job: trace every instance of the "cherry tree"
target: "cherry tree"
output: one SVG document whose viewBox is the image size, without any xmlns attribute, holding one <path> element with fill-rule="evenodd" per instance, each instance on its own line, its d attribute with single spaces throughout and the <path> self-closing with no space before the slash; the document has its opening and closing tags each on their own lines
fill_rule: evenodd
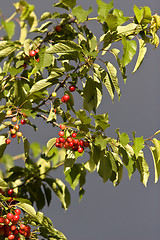
<svg viewBox="0 0 160 240">
<path fill-rule="evenodd" d="M 54 227 L 51 220 L 43 214 L 42 210 L 45 205 L 49 205 L 52 200 L 52 191 L 60 201 L 65 210 L 70 206 L 70 189 L 66 186 L 67 182 L 73 190 L 79 188 L 79 196 L 81 200 L 85 192 L 84 186 L 86 181 L 86 174 L 90 174 L 96 171 L 103 182 L 111 181 L 115 187 L 120 184 L 123 174 L 123 169 L 127 170 L 129 178 L 138 170 L 140 176 L 140 180 L 146 188 L 150 172 L 144 150 L 149 148 L 154 165 L 155 175 L 155 184 L 158 180 L 160 173 L 160 142 L 157 138 L 160 130 L 154 133 L 146 139 L 142 136 L 137 136 L 134 131 L 131 139 L 127 133 L 116 130 L 116 138 L 107 135 L 107 130 L 110 126 L 108 112 L 97 114 L 97 110 L 104 96 L 114 102 L 115 95 L 120 101 L 121 93 L 117 73 L 121 72 L 121 79 L 126 83 L 126 68 L 128 64 L 132 64 L 133 57 L 137 57 L 136 63 L 133 67 L 133 74 L 140 67 L 146 54 L 148 45 L 152 44 L 157 48 L 159 44 L 157 32 L 160 27 L 160 15 L 152 13 L 148 6 L 141 7 L 134 5 L 133 10 L 133 16 L 127 18 L 122 11 L 114 8 L 113 1 L 106 3 L 101 0 L 96 0 L 98 8 L 94 18 L 89 17 L 93 11 L 92 7 L 85 11 L 82 6 L 76 6 L 76 0 L 60 0 L 54 4 L 50 12 L 44 12 L 38 21 L 34 7 L 35 6 L 24 1 L 14 3 L 15 12 L 6 19 L 1 13 L 1 28 L 3 35 L 0 40 L 0 59 L 1 63 L 0 78 L 0 161 L 3 167 L 0 171 L 0 239 L 21 240 L 33 238 L 56 239 L 66 240 L 66 236 Z M 33 131 L 37 131 L 37 122 L 40 117 L 46 124 L 50 124 L 54 136 L 42 147 L 39 142 L 32 142 L 32 137 L 27 139 L 25 135 L 24 125 L 28 125 Z M 21 145 L 23 154 L 15 156 L 10 156 L 6 149 L 14 142 Z M 100 38 L 88 26 L 87 22 L 96 22 L 101 30 Z M 51 176 L 56 168 L 61 168 L 66 182 Z M 17 158 L 22 161 L 21 167 L 16 162 Z M 57 135 L 55 129 L 59 129 Z"/>
</svg>

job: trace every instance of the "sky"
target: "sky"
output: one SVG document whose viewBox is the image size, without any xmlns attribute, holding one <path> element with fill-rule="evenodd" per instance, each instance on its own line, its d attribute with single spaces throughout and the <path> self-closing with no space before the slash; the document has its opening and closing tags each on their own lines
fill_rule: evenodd
<svg viewBox="0 0 160 240">
<path fill-rule="evenodd" d="M 159 240 L 160 232 L 159 222 L 160 208 L 160 183 L 154 184 L 154 180 L 153 163 L 149 151 L 146 151 L 146 158 L 151 170 L 151 174 L 147 188 L 145 188 L 139 179 L 140 177 L 138 173 L 134 174 L 130 181 L 125 170 L 122 181 L 118 187 L 113 187 L 112 183 L 108 182 L 104 184 L 97 173 L 88 174 L 85 189 L 86 193 L 80 203 L 78 199 L 78 191 L 72 191 L 72 202 L 70 207 L 66 212 L 62 209 L 58 200 L 54 196 L 50 207 L 44 208 L 44 213 L 51 218 L 55 227 L 63 232 L 67 236 L 68 240 L 145 240 Z M 120 84 L 122 87 L 122 94 L 120 102 L 116 99 L 113 104 L 109 97 L 105 95 L 102 106 L 100 104 L 99 113 L 108 112 L 111 126 L 107 133 L 115 137 L 114 130 L 119 127 L 121 132 L 127 132 L 131 137 L 132 131 L 135 131 L 137 137 L 144 136 L 145 139 L 150 136 L 155 132 L 160 129 L 160 107 L 159 109 L 160 96 L 159 92 L 160 86 L 160 66 L 160 46 L 156 50 L 151 45 L 148 49 L 147 54 L 140 69 L 134 74 L 132 74 L 133 66 L 132 64 L 127 67 L 127 74 L 128 78 L 126 84 L 123 83 L 123 79 L 120 78 Z M 160 12 L 160 7 L 159 0 L 114 0 L 115 8 L 121 9 L 127 16 L 133 16 L 133 5 L 142 6 L 146 5 L 150 7 L 153 13 Z M 42 127 L 43 122 L 39 120 L 39 131 L 34 133 L 26 128 L 30 137 L 35 141 L 40 139 L 41 143 L 44 144 L 53 136 L 48 126 Z M 30 0 L 29 2 L 36 5 L 35 11 L 39 17 L 43 12 L 51 10 L 51 5 L 57 1 L 45 0 Z M 9 16 L 13 9 L 11 4 L 17 1 L 5 0 L 1 0 L 0 8 L 5 16 Z M 78 0 L 76 5 L 81 5 L 86 11 L 90 5 L 96 11 L 96 0 Z M 56 172 L 57 176 L 61 175 L 61 169 Z M 92 22 L 92 28 L 98 31 Z M 96 14 L 92 12 L 92 17 Z"/>
</svg>

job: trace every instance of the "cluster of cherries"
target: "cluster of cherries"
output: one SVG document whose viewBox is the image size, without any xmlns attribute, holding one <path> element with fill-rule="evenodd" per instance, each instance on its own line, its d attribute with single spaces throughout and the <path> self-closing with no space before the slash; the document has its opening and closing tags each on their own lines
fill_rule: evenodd
<svg viewBox="0 0 160 240">
<path fill-rule="evenodd" d="M 5 196 L 10 197 L 11 197 L 9 200 L 10 203 L 10 208 L 4 208 L 4 206 L 0 206 L 0 236 L 4 236 L 4 237 L 9 239 L 10 240 L 19 240 L 21 239 L 21 235 L 25 237 L 25 238 L 29 238 L 31 234 L 31 228 L 29 225 L 25 225 L 20 219 L 21 210 L 19 208 L 11 207 L 11 205 L 14 205 L 13 201 L 14 193 L 13 189 L 9 189 L 5 195 L 5 192 L 1 189 L 0 188 L 0 193 Z"/>
<path fill-rule="evenodd" d="M 14 124 L 16 125 L 13 125 L 11 129 L 9 131 L 9 136 L 11 136 L 11 138 L 15 138 L 17 136 L 18 138 L 22 137 L 22 132 L 19 131 L 20 126 L 19 125 L 19 124 Z M 21 125 L 25 125 L 26 124 L 26 120 L 23 118 L 20 120 L 20 123 Z M 7 145 L 11 143 L 11 139 L 9 138 L 10 137 L 6 138 L 5 142 Z M 12 115 L 12 111 L 10 110 L 8 110 L 6 114 L 8 115 L 6 116 L 10 116 Z M 12 118 L 12 122 L 16 122 L 17 123 L 17 117 L 15 116 L 13 117 Z M 28 117 L 23 113 L 23 115 L 22 113 L 23 117 Z"/>
<path fill-rule="evenodd" d="M 30 50 L 29 53 L 30 58 L 31 57 L 35 57 L 35 59 L 38 63 L 40 60 L 38 54 L 39 53 L 39 49 L 38 48 L 35 50 Z M 25 70 L 27 66 L 27 62 L 26 61 L 23 65 L 23 67 Z M 25 56 L 25 60 L 28 61 L 29 61 L 29 57 L 27 56 Z"/>
<path fill-rule="evenodd" d="M 62 102 L 65 103 L 69 101 L 70 97 L 68 94 L 65 94 L 61 99 Z M 69 88 L 70 92 L 74 92 L 76 88 L 74 87 L 76 86 L 71 85 Z M 54 91 L 52 94 L 52 97 L 56 97 L 57 95 L 56 91 L 55 93 Z"/>
<path fill-rule="evenodd" d="M 59 136 L 56 140 L 55 146 L 58 148 L 62 148 L 63 147 L 67 149 L 69 149 L 69 148 L 73 150 L 74 151 L 79 151 L 77 152 L 81 153 L 85 150 L 83 149 L 89 147 L 89 142 L 87 141 L 76 139 L 77 133 L 75 132 L 72 133 L 71 136 L 67 137 L 66 139 L 64 138 L 65 132 L 63 130 L 67 127 L 64 125 L 60 125 L 60 127 L 62 131 L 59 131 Z"/>
</svg>

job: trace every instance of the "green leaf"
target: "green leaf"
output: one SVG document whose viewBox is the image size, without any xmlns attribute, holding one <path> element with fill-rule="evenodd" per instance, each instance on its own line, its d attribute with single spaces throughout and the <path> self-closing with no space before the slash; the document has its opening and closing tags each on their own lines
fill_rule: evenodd
<svg viewBox="0 0 160 240">
<path fill-rule="evenodd" d="M 111 32 L 115 31 L 116 30 L 118 25 L 117 20 L 117 16 L 116 16 L 112 14 L 108 14 L 105 19 L 105 21 L 107 24 Z"/>
<path fill-rule="evenodd" d="M 76 4 L 76 0 L 59 0 L 60 2 L 61 3 L 68 7 L 72 9 L 74 8 Z"/>
<path fill-rule="evenodd" d="M 70 168 L 66 169 L 64 173 L 65 175 L 65 179 L 70 185 L 73 190 L 75 190 L 76 186 L 78 185 L 82 174 L 83 174 L 84 170 L 84 167 L 83 169 L 82 164 L 75 164 Z"/>
<path fill-rule="evenodd" d="M 160 173 L 160 141 L 155 138 L 153 138 L 154 147 L 150 147 L 151 152 L 153 157 L 154 164 L 155 176 L 155 183 L 158 181 Z"/>
<path fill-rule="evenodd" d="M 119 85 L 118 84 L 117 71 L 115 67 L 109 62 L 106 62 L 106 66 L 110 77 L 112 83 L 115 89 L 116 90 L 119 97 L 120 99 L 121 94 Z"/>
<path fill-rule="evenodd" d="M 77 18 L 77 23 L 84 22 L 86 20 L 88 15 L 93 11 L 92 7 L 88 8 L 90 9 L 86 11 L 80 6 L 78 6 L 74 8 L 73 7 L 72 14 L 73 15 Z"/>
<path fill-rule="evenodd" d="M 143 135 L 142 137 L 136 138 L 134 139 L 134 143 L 132 147 L 134 151 L 136 158 L 138 157 L 140 150 L 144 148 L 144 142 Z"/>
<path fill-rule="evenodd" d="M 99 105 L 101 101 L 102 97 L 102 87 L 101 83 L 98 78 L 97 79 L 95 75 L 94 79 L 91 77 L 87 77 L 86 83 L 83 92 L 83 105 L 84 109 L 85 109 L 89 112 L 96 109 Z"/>
<path fill-rule="evenodd" d="M 75 158 L 75 154 L 72 150 L 68 149 L 66 152 L 65 161 L 64 165 L 65 169 L 71 168 L 74 164 L 76 159 Z"/>
<path fill-rule="evenodd" d="M 46 52 L 46 47 L 42 49 L 41 49 L 39 53 L 39 57 L 40 61 L 38 62 L 36 67 L 38 71 L 40 68 L 41 72 L 43 72 L 44 68 L 49 67 L 51 64 L 53 60 L 53 56 L 50 54 Z"/>
<path fill-rule="evenodd" d="M 135 170 L 135 160 L 133 154 L 134 154 L 132 147 L 128 145 L 126 145 L 124 149 L 124 147 L 119 147 L 119 153 L 121 157 L 122 155 L 122 160 L 124 165 L 127 169 L 128 171 L 128 175 L 129 179 L 130 179 Z"/>
<path fill-rule="evenodd" d="M 70 202 L 70 195 L 68 190 L 64 183 L 59 179 L 55 179 L 55 181 L 53 183 L 52 188 L 55 193 L 60 200 L 64 209 L 67 210 L 68 206 L 69 208 Z"/>
<path fill-rule="evenodd" d="M 24 147 L 25 159 L 27 159 L 29 155 L 30 146 L 29 142 L 26 137 L 22 137 L 24 145 Z"/>
<path fill-rule="evenodd" d="M 8 188 L 8 184 L 1 178 L 0 179 L 0 188 Z"/>
<path fill-rule="evenodd" d="M 38 142 L 34 142 L 30 144 L 30 148 L 32 151 L 32 153 L 34 157 L 35 158 L 39 156 L 42 150 L 41 151 L 41 147 L 39 143 Z"/>
<path fill-rule="evenodd" d="M 102 81 L 104 85 L 107 89 L 112 100 L 113 100 L 114 96 L 114 87 L 110 78 L 109 75 L 106 70 L 102 69 L 99 65 L 95 65 L 94 67 L 95 73 L 94 75 L 100 80 Z"/>
<path fill-rule="evenodd" d="M 141 24 L 145 26 L 149 24 L 150 23 L 152 19 L 152 15 L 151 10 L 148 6 L 145 6 L 141 9 L 143 9 L 143 18 Z"/>
<path fill-rule="evenodd" d="M 139 22 L 137 23 L 141 23 L 141 22 L 143 18 L 144 11 L 142 7 L 142 9 L 139 9 L 135 4 L 133 8 L 137 21 Z"/>
<path fill-rule="evenodd" d="M 122 145 L 125 146 L 129 143 L 129 138 L 127 133 L 123 133 L 121 134 L 120 135 L 120 139 L 119 140 Z"/>
<path fill-rule="evenodd" d="M 6 114 L 4 112 L 0 112 L 0 123 L 2 123 L 5 118 Z"/>
<path fill-rule="evenodd" d="M 103 24 L 105 17 L 106 19 L 106 16 L 113 7 L 113 0 L 111 0 L 111 2 L 107 4 L 108 3 L 106 3 L 101 0 L 96 0 L 98 7 L 98 15 L 99 15 L 98 17 L 101 21 Z"/>
<path fill-rule="evenodd" d="M 6 146 L 5 139 L 6 141 L 6 136 L 5 135 L 1 135 L 0 138 L 0 159 L 3 155 L 5 150 L 7 145 Z"/>
<path fill-rule="evenodd" d="M 134 69 L 132 73 L 136 72 L 138 68 L 139 68 L 143 61 L 145 55 L 147 51 L 147 48 L 144 40 L 140 39 L 138 39 L 139 43 L 139 53 L 137 61 Z"/>
<path fill-rule="evenodd" d="M 96 115 L 91 114 L 95 119 L 95 126 L 96 130 L 98 130 L 102 129 L 103 131 L 110 126 L 109 122 L 108 113 L 104 114 L 100 114 Z"/>
<path fill-rule="evenodd" d="M 84 165 L 85 169 L 86 169 L 91 173 L 95 171 L 96 169 L 96 165 L 93 159 L 93 155 L 91 151 L 89 154 L 90 154 L 90 158 L 89 161 L 87 161 Z"/>
<path fill-rule="evenodd" d="M 149 175 L 149 168 L 147 163 L 144 157 L 144 155 L 142 151 L 140 151 L 138 158 L 136 162 L 136 165 L 141 177 L 141 182 L 145 185 L 143 186 L 147 187 L 147 184 L 150 173 Z"/>
<path fill-rule="evenodd" d="M 96 136 L 95 140 L 95 144 L 96 146 L 100 146 L 102 150 L 105 149 L 106 149 L 107 141 L 107 139 L 102 137 L 103 136 L 99 135 L 97 136 Z"/>
<path fill-rule="evenodd" d="M 89 123 L 93 120 L 87 116 L 85 111 L 81 109 L 77 112 L 76 113 L 76 114 L 81 121 L 82 123 L 87 124 L 91 124 Z"/>
<path fill-rule="evenodd" d="M 15 23 L 13 21 L 9 21 L 9 22 L 1 20 L 2 25 L 4 28 L 7 34 L 9 39 L 11 39 L 15 32 Z"/>
<path fill-rule="evenodd" d="M 15 44 L 11 42 L 7 41 L 0 41 L 0 58 L 2 58 L 6 57 L 12 53 L 17 49 L 21 46 L 18 46 L 18 44 Z"/>
<path fill-rule="evenodd" d="M 119 26 L 123 24 L 124 23 L 129 20 L 129 17 L 124 17 L 124 14 L 121 10 L 117 9 L 113 9 L 113 16 L 114 14 L 117 18 L 117 25 Z"/>
<path fill-rule="evenodd" d="M 29 204 L 20 202 L 19 204 L 18 202 L 16 206 L 20 208 L 27 213 L 32 217 L 38 220 L 37 218 L 35 209 Z"/>
<path fill-rule="evenodd" d="M 52 85 L 52 83 L 47 80 L 49 79 L 44 79 L 42 80 L 41 80 L 35 83 L 30 90 L 29 95 L 30 95 L 39 91 L 43 90 L 48 87 Z"/>
<path fill-rule="evenodd" d="M 55 53 L 59 54 L 60 53 L 65 53 L 80 52 L 82 51 L 82 49 L 79 45 L 72 41 L 68 40 L 62 40 L 52 46 L 46 50 L 46 53 Z"/>
<path fill-rule="evenodd" d="M 132 60 L 134 55 L 135 55 L 137 46 L 136 41 L 132 40 L 130 40 L 128 41 L 124 36 L 122 39 L 122 43 L 124 47 L 123 48 L 124 54 L 123 52 L 122 61 L 122 65 L 123 67 L 129 64 Z"/>
<path fill-rule="evenodd" d="M 105 182 L 111 177 L 112 171 L 112 167 L 111 165 L 109 152 L 108 152 L 104 155 L 103 155 L 100 161 L 97 166 L 97 171 L 100 176 L 101 177 L 103 178 L 103 182 Z"/>
</svg>

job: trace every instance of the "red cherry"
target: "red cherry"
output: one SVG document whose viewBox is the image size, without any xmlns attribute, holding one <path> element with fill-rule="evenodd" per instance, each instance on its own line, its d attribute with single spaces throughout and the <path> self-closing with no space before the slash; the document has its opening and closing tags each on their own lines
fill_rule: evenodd
<svg viewBox="0 0 160 240">
<path fill-rule="evenodd" d="M 9 225 L 10 221 L 7 217 L 4 222 L 4 225 Z"/>
<path fill-rule="evenodd" d="M 62 148 L 63 147 L 63 143 L 57 143 L 54 145 L 58 148 Z"/>
<path fill-rule="evenodd" d="M 27 68 L 27 64 L 25 63 L 21 66 L 25 69 Z"/>
<path fill-rule="evenodd" d="M 36 49 L 35 52 L 38 53 L 39 53 L 39 49 Z"/>
<path fill-rule="evenodd" d="M 26 120 L 25 119 L 21 119 L 21 124 L 24 125 L 26 124 Z"/>
<path fill-rule="evenodd" d="M 68 95 L 64 95 L 63 98 L 66 103 L 70 98 L 70 96 Z"/>
<path fill-rule="evenodd" d="M 66 141 L 64 144 L 64 148 L 68 149 L 69 147 L 69 143 Z"/>
<path fill-rule="evenodd" d="M 89 143 L 90 142 L 86 141 L 85 140 L 84 145 L 85 148 L 89 147 Z"/>
<path fill-rule="evenodd" d="M 0 223 L 4 223 L 5 219 L 6 218 L 0 217 Z"/>
<path fill-rule="evenodd" d="M 18 221 L 20 218 L 20 216 L 18 215 L 14 215 L 13 217 L 13 221 L 15 222 L 19 222 Z"/>
<path fill-rule="evenodd" d="M 23 224 L 21 224 L 20 227 L 21 230 L 24 230 L 25 229 L 25 225 Z"/>
<path fill-rule="evenodd" d="M 9 189 L 7 192 L 9 196 L 13 195 L 14 192 L 13 189 Z"/>
<path fill-rule="evenodd" d="M 18 229 L 14 230 L 13 234 L 16 235 L 19 233 Z M 17 240 L 18 240 L 18 239 L 17 238 Z"/>
<path fill-rule="evenodd" d="M 64 135 L 64 131 L 61 131 L 58 133 L 60 137 L 63 137 Z"/>
<path fill-rule="evenodd" d="M 8 237 L 9 240 L 13 240 L 15 237 L 16 236 L 12 234 L 11 233 Z"/>
<path fill-rule="evenodd" d="M 73 147 L 74 143 L 73 142 L 69 142 L 69 146 L 72 147 Z"/>
<path fill-rule="evenodd" d="M 60 27 L 59 25 L 55 27 L 55 29 L 58 33 L 59 32 L 62 30 L 61 25 Z"/>
<path fill-rule="evenodd" d="M 20 215 L 21 214 L 21 210 L 19 209 L 15 209 L 15 213 L 16 215 Z"/>
<path fill-rule="evenodd" d="M 72 137 L 75 138 L 76 138 L 77 134 L 78 133 L 72 133 Z"/>
<path fill-rule="evenodd" d="M 79 153 L 81 153 L 85 150 L 84 149 L 83 147 L 79 147 L 78 150 Z"/>
<path fill-rule="evenodd" d="M 7 216 L 7 217 L 9 220 L 13 219 L 14 215 L 12 213 L 8 213 Z"/>
<path fill-rule="evenodd" d="M 64 125 L 60 125 L 60 129 L 63 130 L 67 127 Z"/>
<path fill-rule="evenodd" d="M 16 134 L 11 134 L 11 137 L 14 138 L 16 137 Z"/>
<path fill-rule="evenodd" d="M 16 130 L 15 129 L 11 129 L 10 132 L 11 134 L 15 134 L 16 132 Z"/>
<path fill-rule="evenodd" d="M 77 146 L 73 146 L 72 149 L 73 151 L 77 151 L 78 149 L 78 147 Z"/>
<path fill-rule="evenodd" d="M 80 139 L 73 139 L 73 144 L 78 146 L 79 140 Z"/>
<path fill-rule="evenodd" d="M 80 140 L 78 144 L 79 146 L 83 147 L 84 145 L 84 141 L 82 140 Z"/>
<path fill-rule="evenodd" d="M 37 54 L 36 53 L 34 50 L 31 50 L 29 53 L 30 56 L 33 57 Z"/>
<path fill-rule="evenodd" d="M 16 230 L 16 225 L 12 224 L 11 226 L 11 230 L 14 231 Z"/>
<path fill-rule="evenodd" d="M 8 137 L 5 141 L 5 142 L 7 145 L 11 143 L 11 141 Z"/>
<path fill-rule="evenodd" d="M 38 62 L 41 60 L 39 58 L 35 60 Z"/>
<path fill-rule="evenodd" d="M 70 86 L 69 88 L 70 92 L 74 92 L 75 90 L 75 86 Z"/>
<path fill-rule="evenodd" d="M 72 138 L 71 137 L 67 137 L 67 141 L 70 142 L 72 142 Z"/>
<path fill-rule="evenodd" d="M 60 137 L 59 140 L 61 143 L 65 143 L 65 139 L 62 137 Z"/>
<path fill-rule="evenodd" d="M 61 100 L 64 104 L 65 102 L 65 101 L 63 97 L 62 96 Z"/>
</svg>

